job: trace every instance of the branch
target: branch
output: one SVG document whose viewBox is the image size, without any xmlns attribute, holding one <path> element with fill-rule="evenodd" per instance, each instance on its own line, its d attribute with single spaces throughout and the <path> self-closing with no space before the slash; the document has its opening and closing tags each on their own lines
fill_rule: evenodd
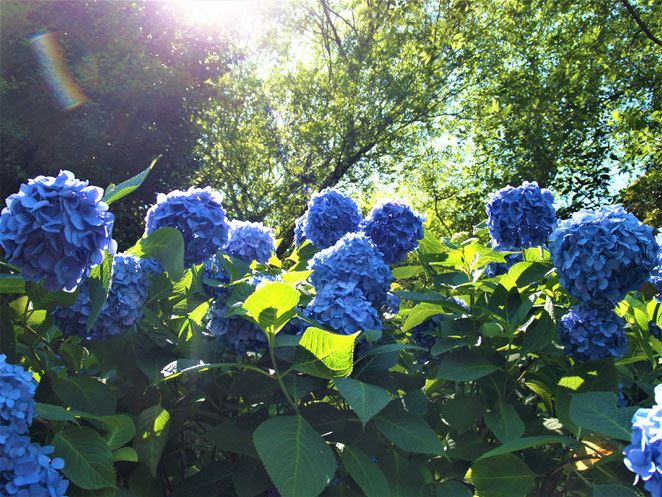
<svg viewBox="0 0 662 497">
<path fill-rule="evenodd" d="M 650 31 L 646 25 L 641 19 L 628 0 L 621 0 L 621 2 L 626 8 L 637 24 L 647 37 L 657 45 L 662 46 L 662 41 L 658 38 Z"/>
</svg>

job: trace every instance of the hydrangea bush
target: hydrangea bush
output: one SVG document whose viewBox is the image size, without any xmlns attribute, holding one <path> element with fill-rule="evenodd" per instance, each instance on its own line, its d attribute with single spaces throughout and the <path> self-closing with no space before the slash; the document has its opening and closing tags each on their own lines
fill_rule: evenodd
<svg viewBox="0 0 662 497">
<path fill-rule="evenodd" d="M 534 184 L 502 190 L 488 198 L 489 220 L 471 235 L 444 239 L 421 227 L 422 219 L 401 202 L 381 202 L 362 222 L 355 200 L 329 189 L 313 196 L 307 212 L 299 221 L 299 241 L 282 259 L 273 256 L 273 239 L 267 227 L 235 221 L 236 237 L 226 220 L 219 195 L 206 188 L 162 195 L 149 211 L 145 236 L 123 254 L 115 255 L 109 240 L 94 260 L 79 258 L 81 279 L 67 281 L 67 292 L 50 292 L 49 266 L 3 266 L 0 290 L 6 297 L 0 306 L 0 494 L 86 497 L 281 496 L 282 497 L 401 496 L 549 497 L 660 495 L 658 460 L 659 402 L 651 408 L 655 387 L 662 382 L 662 312 L 649 283 L 659 248 L 650 244 L 652 232 L 617 206 L 560 220 L 554 233 L 553 198 Z M 26 218 L 18 207 L 39 211 L 29 200 L 16 206 L 17 218 L 1 222 L 0 241 L 4 247 L 17 239 L 13 231 Z M 25 241 L 53 239 L 55 248 L 64 234 L 31 226 Z M 111 206 L 123 187 L 92 197 Z"/>
</svg>

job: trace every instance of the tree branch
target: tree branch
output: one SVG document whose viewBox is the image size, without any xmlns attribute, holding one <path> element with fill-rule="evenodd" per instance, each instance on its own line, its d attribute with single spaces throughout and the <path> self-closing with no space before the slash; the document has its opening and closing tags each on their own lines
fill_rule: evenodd
<svg viewBox="0 0 662 497">
<path fill-rule="evenodd" d="M 651 41 L 660 46 L 662 46 L 662 41 L 658 38 L 651 32 L 647 26 L 641 19 L 628 0 L 621 0 L 621 2 L 625 7 L 636 22 L 640 28 Z"/>
</svg>

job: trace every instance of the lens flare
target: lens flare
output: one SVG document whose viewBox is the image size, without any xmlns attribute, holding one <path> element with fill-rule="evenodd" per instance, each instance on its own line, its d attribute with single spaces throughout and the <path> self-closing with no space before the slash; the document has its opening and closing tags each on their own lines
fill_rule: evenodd
<svg viewBox="0 0 662 497">
<path fill-rule="evenodd" d="M 86 102 L 88 98 L 85 93 L 67 67 L 65 59 L 64 51 L 59 43 L 55 34 L 50 33 L 38 33 L 32 37 L 30 44 L 35 54 L 44 78 L 49 86 L 56 100 L 63 110 L 67 110 L 72 109 Z"/>
</svg>

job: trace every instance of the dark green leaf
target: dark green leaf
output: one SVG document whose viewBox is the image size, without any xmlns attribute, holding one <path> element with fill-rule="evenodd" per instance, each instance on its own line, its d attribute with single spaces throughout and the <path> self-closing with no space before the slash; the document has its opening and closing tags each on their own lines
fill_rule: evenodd
<svg viewBox="0 0 662 497">
<path fill-rule="evenodd" d="M 127 251 L 127 252 L 137 256 L 147 258 L 152 257 L 158 261 L 164 268 L 172 281 L 178 281 L 184 276 L 184 240 L 181 232 L 174 228 L 170 227 L 165 227 L 156 230 L 138 241 L 136 245 Z"/>
<path fill-rule="evenodd" d="M 358 448 L 346 445 L 341 453 L 341 458 L 343 463 L 352 477 L 363 491 L 367 497 L 389 497 L 391 495 L 387 480 L 378 464 Z"/>
<path fill-rule="evenodd" d="M 110 186 L 107 188 L 102 201 L 109 205 L 113 202 L 129 194 L 139 187 L 143 182 L 152 168 L 161 157 L 161 154 L 151 162 L 148 168 L 137 175 L 115 186 Z"/>
<path fill-rule="evenodd" d="M 28 281 L 26 284 L 26 291 L 29 298 L 32 303 L 34 309 L 40 309 L 51 310 L 58 306 L 69 307 L 75 303 L 79 294 L 79 290 L 77 289 L 73 292 L 69 293 L 61 290 L 57 292 L 49 292 L 43 288 L 43 285 Z"/>
<path fill-rule="evenodd" d="M 6 274 L 2 273 L 4 274 L 0 274 L 0 293 L 21 293 L 25 292 L 25 281 L 21 275 L 13 274 Z"/>
<path fill-rule="evenodd" d="M 573 422 L 589 430 L 620 440 L 629 441 L 631 437 L 631 419 L 637 408 L 616 407 L 616 398 L 611 392 L 587 392 L 572 395 L 570 406 L 570 416 Z"/>
<path fill-rule="evenodd" d="M 394 409 L 388 409 L 377 416 L 374 421 L 377 429 L 399 448 L 406 451 L 418 453 L 439 455 L 443 453 L 443 446 L 438 436 L 423 419 L 413 414 L 407 412 Z"/>
<path fill-rule="evenodd" d="M 498 367 L 486 359 L 478 351 L 467 349 L 458 349 L 450 352 L 443 358 L 438 369 L 437 378 L 458 381 L 473 381 L 496 371 Z"/>
<path fill-rule="evenodd" d="M 219 495 L 221 490 L 233 475 L 233 469 L 231 465 L 224 464 L 220 462 L 214 462 L 196 473 L 184 479 L 174 487 L 171 497 L 207 497 Z"/>
<path fill-rule="evenodd" d="M 105 384 L 95 378 L 89 377 L 69 377 L 67 378 L 54 378 L 52 382 L 53 391 L 66 405 L 74 409 L 100 416 L 107 415 L 111 415 L 115 413 L 116 400 L 115 396 Z"/>
<path fill-rule="evenodd" d="M 472 465 L 471 481 L 481 497 L 523 497 L 527 496 L 534 486 L 535 476 L 529 467 L 518 457 L 511 454 L 506 454 L 492 457 L 488 460 L 480 460 Z"/>
<path fill-rule="evenodd" d="M 89 333 L 107 298 L 112 278 L 113 270 L 113 265 L 114 255 L 106 251 L 104 257 L 103 263 L 91 270 L 88 283 L 90 302 L 90 309 L 86 324 L 86 329 Z"/>
<path fill-rule="evenodd" d="M 357 414 L 361 420 L 364 426 L 371 418 L 379 412 L 390 402 L 391 398 L 390 394 L 385 390 L 379 386 L 368 384 L 352 378 L 346 378 L 342 379 L 336 379 L 334 383 L 337 389 Z"/>
<path fill-rule="evenodd" d="M 638 497 L 641 495 L 630 487 L 614 484 L 605 485 L 595 484 L 593 487 L 593 497 Z"/>
<path fill-rule="evenodd" d="M 435 497 L 472 497 L 473 493 L 466 484 L 455 480 L 447 480 L 447 481 L 440 483 L 435 486 Z"/>
<path fill-rule="evenodd" d="M 558 436 L 551 436 L 543 435 L 541 436 L 537 436 L 525 437 L 520 439 L 512 440 L 492 450 L 481 455 L 478 459 L 483 459 L 510 453 L 525 449 L 527 448 L 555 443 L 561 443 L 571 448 L 575 448 L 579 445 L 577 441 L 568 437 Z"/>
<path fill-rule="evenodd" d="M 503 443 L 520 438 L 523 434 L 525 430 L 525 426 L 514 407 L 510 403 L 501 402 L 485 416 L 485 422 L 499 440 Z"/>
<path fill-rule="evenodd" d="M 116 488 L 115 479 L 115 472 L 112 461 L 112 453 L 108 446 L 97 432 L 89 428 L 72 428 L 56 433 L 51 443 L 55 447 L 54 456 L 64 459 L 66 463 L 62 473 L 75 484 L 84 489 Z"/>
<path fill-rule="evenodd" d="M 167 441 L 170 424 L 170 414 L 158 404 L 142 411 L 137 420 L 136 427 L 136 434 L 133 440 L 133 446 L 139 456 L 139 460 L 148 468 L 153 476 L 155 476 L 157 468 Z"/>
</svg>

